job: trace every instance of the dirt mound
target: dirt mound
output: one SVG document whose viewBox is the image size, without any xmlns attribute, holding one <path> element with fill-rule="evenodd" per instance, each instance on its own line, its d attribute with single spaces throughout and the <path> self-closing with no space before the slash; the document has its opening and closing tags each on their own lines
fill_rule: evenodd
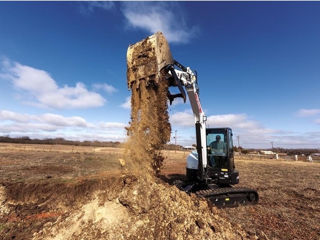
<svg viewBox="0 0 320 240">
<path fill-rule="evenodd" d="M 92 199 L 92 194 L 100 189 L 104 189 L 105 194 L 110 198 L 116 198 L 124 185 L 123 178 L 115 177 L 101 179 L 87 179 L 66 184 L 67 183 L 44 182 L 22 183 L 7 182 L 0 184 L 0 239 L 32 239 L 32 234 L 41 230 L 45 226 L 54 222 L 58 219 L 64 219 L 76 208 L 82 206 Z"/>
<path fill-rule="evenodd" d="M 47 224 L 42 230 L 34 234 L 33 239 L 102 239 L 240 239 L 246 235 L 242 230 L 236 227 L 232 227 L 228 222 L 214 214 L 215 210 L 208 206 L 207 202 L 180 191 L 175 187 L 165 184 L 156 179 L 143 178 L 131 176 L 122 177 L 123 185 L 112 186 L 111 189 L 117 189 L 117 193 L 113 194 L 102 188 L 96 191 L 92 194 L 92 198 L 82 205 L 74 206 L 69 215 L 65 218 L 59 217 L 56 222 Z"/>
</svg>

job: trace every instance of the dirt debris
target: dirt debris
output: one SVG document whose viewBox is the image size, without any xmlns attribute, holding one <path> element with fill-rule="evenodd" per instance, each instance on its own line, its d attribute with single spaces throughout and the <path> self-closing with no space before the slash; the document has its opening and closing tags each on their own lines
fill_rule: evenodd
<svg viewBox="0 0 320 240">
<path fill-rule="evenodd" d="M 232 226 L 225 220 L 219 217 L 211 210 L 206 201 L 199 199 L 194 196 L 190 196 L 174 187 L 158 181 L 152 181 L 148 178 L 143 178 L 132 176 L 126 176 L 122 178 L 124 184 L 120 190 L 119 194 L 111 195 L 103 189 L 97 190 L 93 195 L 92 199 L 80 207 L 75 207 L 71 214 L 66 218 L 59 218 L 56 222 L 48 224 L 40 231 L 32 236 L 34 240 L 43 239 L 104 239 L 217 239 L 242 239 L 247 235 L 240 228 Z M 112 186 L 111 189 L 119 189 L 119 186 Z"/>
<path fill-rule="evenodd" d="M 161 32 L 156 34 L 129 47 L 127 55 L 127 79 L 128 85 L 131 91 L 131 120 L 130 125 L 127 129 L 129 138 L 126 145 L 126 158 L 134 169 L 137 169 L 143 172 L 150 172 L 151 168 L 155 173 L 159 173 L 164 158 L 159 151 L 163 149 L 163 145 L 167 143 L 170 139 L 171 128 L 167 109 L 168 107 L 167 101 L 168 83 L 165 76 L 166 71 L 162 68 L 173 61 L 168 44 Z"/>
<path fill-rule="evenodd" d="M 139 90 L 135 89 L 135 84 L 133 85 L 131 101 L 131 119 L 130 126 L 128 129 L 129 138 L 126 144 L 126 158 L 134 169 L 137 169 L 143 172 L 153 172 L 158 173 L 163 163 L 163 156 L 160 154 L 164 144 L 170 140 L 171 127 L 169 122 L 169 118 L 167 110 L 167 91 L 168 87 L 166 81 L 161 81 L 159 85 L 155 88 L 146 86 L 145 82 L 140 83 Z"/>
<path fill-rule="evenodd" d="M 0 186 L 0 216 L 3 215 L 5 215 L 9 213 L 9 210 L 6 203 L 6 194 L 5 187 L 1 185 Z"/>
</svg>

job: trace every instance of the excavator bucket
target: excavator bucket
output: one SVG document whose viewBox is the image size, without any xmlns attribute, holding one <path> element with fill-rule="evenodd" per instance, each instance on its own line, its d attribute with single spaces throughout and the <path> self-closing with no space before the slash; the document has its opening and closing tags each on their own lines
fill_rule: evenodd
<svg viewBox="0 0 320 240">
<path fill-rule="evenodd" d="M 127 52 L 127 80 L 128 88 L 131 90 L 134 84 L 139 89 L 140 81 L 146 81 L 146 86 L 153 85 L 157 85 L 161 77 L 161 71 L 167 66 L 174 63 L 167 40 L 161 32 L 157 32 L 143 40 L 129 46 Z"/>
</svg>

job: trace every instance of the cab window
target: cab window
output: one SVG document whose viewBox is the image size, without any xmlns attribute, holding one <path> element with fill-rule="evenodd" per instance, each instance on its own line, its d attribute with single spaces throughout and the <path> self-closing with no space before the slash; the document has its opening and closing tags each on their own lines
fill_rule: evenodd
<svg viewBox="0 0 320 240">
<path fill-rule="evenodd" d="M 226 141 L 227 139 L 225 134 L 221 133 L 209 133 L 207 136 L 207 147 L 209 148 L 212 155 L 221 156 L 225 156 L 226 152 Z"/>
</svg>

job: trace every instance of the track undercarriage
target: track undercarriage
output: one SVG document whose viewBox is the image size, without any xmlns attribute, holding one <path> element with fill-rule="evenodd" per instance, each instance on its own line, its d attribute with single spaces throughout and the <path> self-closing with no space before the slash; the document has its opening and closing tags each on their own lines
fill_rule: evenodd
<svg viewBox="0 0 320 240">
<path fill-rule="evenodd" d="M 216 206 L 219 207 L 236 207 L 239 205 L 253 205 L 258 203 L 258 199 L 259 199 L 257 192 L 255 190 L 247 188 L 231 187 L 225 187 L 223 188 L 210 188 L 206 190 L 200 190 L 195 192 L 196 195 L 207 199 Z"/>
<path fill-rule="evenodd" d="M 185 183 L 181 181 L 175 181 L 174 184 L 181 190 L 191 194 L 192 193 L 199 197 L 204 198 L 214 205 L 219 208 L 230 207 L 236 207 L 240 205 L 253 205 L 257 204 L 259 200 L 259 196 L 256 190 L 245 188 L 226 186 L 219 186 L 215 184 L 201 184 L 197 182 L 193 183 Z"/>
</svg>

